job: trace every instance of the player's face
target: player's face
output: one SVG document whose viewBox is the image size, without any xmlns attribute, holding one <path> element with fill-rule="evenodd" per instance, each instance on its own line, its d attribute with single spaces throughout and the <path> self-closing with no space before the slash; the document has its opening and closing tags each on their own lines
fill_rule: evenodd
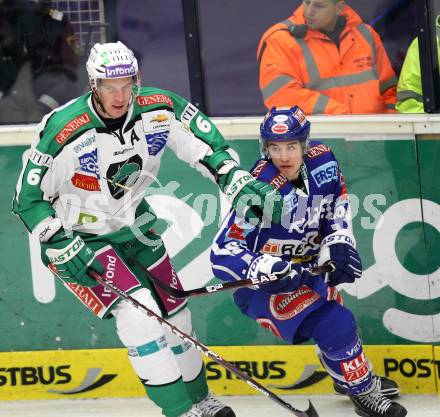
<svg viewBox="0 0 440 417">
<path fill-rule="evenodd" d="M 272 142 L 268 141 L 267 148 L 273 164 L 286 177 L 290 180 L 294 180 L 298 178 L 301 165 L 303 161 L 303 152 L 301 144 L 299 141 L 282 142 Z"/>
<path fill-rule="evenodd" d="M 106 112 L 103 116 L 109 118 L 117 118 L 123 116 L 126 112 L 132 96 L 133 80 L 130 76 L 125 78 L 115 79 L 101 79 L 97 92 L 103 106 Z"/>
<path fill-rule="evenodd" d="M 324 0 L 303 0 L 304 13 L 304 17 L 306 24 L 310 29 L 317 30 L 331 31 L 334 29 L 337 19 L 337 17 L 344 5 L 344 1 Z"/>
</svg>

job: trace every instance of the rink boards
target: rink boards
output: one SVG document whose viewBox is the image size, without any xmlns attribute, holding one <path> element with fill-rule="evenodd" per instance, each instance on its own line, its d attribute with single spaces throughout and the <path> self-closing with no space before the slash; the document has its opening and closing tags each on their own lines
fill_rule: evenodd
<svg viewBox="0 0 440 417">
<path fill-rule="evenodd" d="M 0 401 L 35 399 L 85 398 L 118 397 L 140 397 L 145 395 L 145 391 L 130 366 L 125 349 L 97 349 L 93 350 L 71 350 L 0 353 Z M 320 364 L 313 346 L 272 346 L 223 347 L 214 346 L 210 348 L 255 380 L 278 395 L 307 394 L 332 394 L 332 381 Z M 378 374 L 389 376 L 398 382 L 403 394 L 440 394 L 439 388 L 440 348 L 427 345 L 399 345 L 381 346 L 366 346 L 366 354 Z M 218 395 L 253 395 L 259 393 L 244 382 L 239 380 L 222 366 L 208 358 L 205 358 L 209 387 Z"/>
<path fill-rule="evenodd" d="M 421 135 L 416 138 L 407 131 L 397 134 L 335 135 L 324 140 L 337 155 L 344 173 L 352 204 L 354 234 L 363 264 L 363 277 L 352 285 L 343 286 L 344 302 L 355 314 L 364 342 L 373 345 L 414 344 L 435 344 L 440 342 L 440 257 L 440 193 L 438 163 L 440 159 L 440 126 L 437 135 Z M 1 342 L 0 351 L 114 348 L 121 346 L 115 334 L 113 321 L 101 321 L 83 307 L 41 264 L 39 243 L 30 237 L 24 227 L 10 212 L 11 201 L 20 169 L 22 155 L 28 147 L 24 146 L 1 146 L 0 170 L 2 185 L 0 197 L 0 274 L 5 302 L 0 304 L 3 332 L 10 335 Z M 162 194 L 147 198 L 160 218 L 154 228 L 161 232 L 174 266 L 185 288 L 201 287 L 213 279 L 209 258 L 212 241 L 219 228 L 225 207 L 223 197 L 212 182 L 196 173 L 167 150 L 163 158 L 163 168 L 158 176 Z M 283 343 L 269 332 L 241 314 L 233 302 L 230 291 L 189 300 L 195 329 L 201 340 L 210 345 L 274 345 Z M 238 138 L 231 143 L 240 155 L 244 167 L 249 167 L 258 155 L 256 140 Z M 312 125 L 331 130 L 331 122 Z M 367 125 L 387 131 L 386 126 Z M 317 132 L 313 136 L 318 139 L 324 134 Z"/>
</svg>

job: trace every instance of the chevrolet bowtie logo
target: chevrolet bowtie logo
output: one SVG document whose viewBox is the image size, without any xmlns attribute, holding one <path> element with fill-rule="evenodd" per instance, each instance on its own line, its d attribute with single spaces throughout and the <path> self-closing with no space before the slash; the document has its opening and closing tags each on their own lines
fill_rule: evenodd
<svg viewBox="0 0 440 417">
<path fill-rule="evenodd" d="M 151 119 L 151 122 L 155 122 L 159 123 L 164 122 L 168 120 L 168 116 L 167 116 L 164 114 L 159 114 Z"/>
</svg>

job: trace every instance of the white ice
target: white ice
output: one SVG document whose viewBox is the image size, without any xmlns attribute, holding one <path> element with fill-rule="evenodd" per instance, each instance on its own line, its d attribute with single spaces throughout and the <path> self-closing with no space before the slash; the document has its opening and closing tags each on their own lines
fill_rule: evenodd
<svg viewBox="0 0 440 417">
<path fill-rule="evenodd" d="M 160 411 L 147 398 L 121 399 L 92 399 L 28 401 L 0 402 L 0 416 L 5 417 L 163 417 Z M 224 403 L 230 405 L 234 410 L 237 417 L 280 417 L 295 416 L 292 413 L 271 400 L 263 396 L 229 396 L 220 398 Z M 309 396 L 320 417 L 353 417 L 357 416 L 352 409 L 351 402 L 345 397 L 335 395 Z M 440 395 L 404 395 L 398 401 L 408 409 L 408 417 L 440 417 Z M 307 396 L 283 396 L 282 398 L 296 408 L 307 409 Z"/>
</svg>

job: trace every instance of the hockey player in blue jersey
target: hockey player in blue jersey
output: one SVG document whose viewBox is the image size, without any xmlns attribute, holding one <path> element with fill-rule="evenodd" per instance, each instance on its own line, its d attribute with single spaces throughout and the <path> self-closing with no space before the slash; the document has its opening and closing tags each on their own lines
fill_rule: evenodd
<svg viewBox="0 0 440 417">
<path fill-rule="evenodd" d="M 265 217 L 260 224 L 245 219 L 232 210 L 225 219 L 212 247 L 211 259 L 215 276 L 227 282 L 257 277 L 262 274 L 275 274 L 280 280 L 256 287 L 237 289 L 234 294 L 235 302 L 242 312 L 289 343 L 295 344 L 314 339 L 321 362 L 333 380 L 336 392 L 348 394 L 358 415 L 369 417 L 403 417 L 407 413 L 405 408 L 390 399 L 398 396 L 399 389 L 393 380 L 373 374 L 357 331 L 355 318 L 350 310 L 342 305 L 342 300 L 337 288 L 338 284 L 354 282 L 362 276 L 362 266 L 351 228 L 349 201 L 342 173 L 331 149 L 326 144 L 309 140 L 310 123 L 298 106 L 290 108 L 271 108 L 260 127 L 260 144 L 262 159 L 258 160 L 251 172 L 255 178 L 275 186 L 283 198 L 284 208 L 281 224 L 275 224 Z M 334 265 L 334 272 L 321 276 L 312 276 L 305 268 L 330 262 Z"/>
</svg>

